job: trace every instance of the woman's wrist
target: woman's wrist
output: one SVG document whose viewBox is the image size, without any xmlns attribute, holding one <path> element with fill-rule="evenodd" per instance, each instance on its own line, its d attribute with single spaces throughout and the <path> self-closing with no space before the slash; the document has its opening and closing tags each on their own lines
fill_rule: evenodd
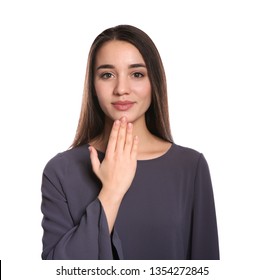
<svg viewBox="0 0 264 280">
<path fill-rule="evenodd" d="M 114 205 L 115 204 L 119 205 L 121 202 L 124 196 L 125 195 L 119 192 L 113 191 L 113 188 L 108 187 L 104 186 L 103 186 L 98 196 L 98 198 L 102 203 L 105 202 L 110 203 Z"/>
</svg>

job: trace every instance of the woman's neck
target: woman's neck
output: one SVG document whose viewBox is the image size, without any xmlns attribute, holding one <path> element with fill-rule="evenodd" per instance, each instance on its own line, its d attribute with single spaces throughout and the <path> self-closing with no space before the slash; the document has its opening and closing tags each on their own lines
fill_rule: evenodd
<svg viewBox="0 0 264 280">
<path fill-rule="evenodd" d="M 138 159 L 149 159 L 157 157 L 165 153 L 170 147 L 171 143 L 163 140 L 150 133 L 146 125 L 145 118 L 141 118 L 143 119 L 137 121 L 133 123 L 133 135 L 138 136 L 139 140 Z M 107 146 L 108 142 L 110 133 L 113 125 L 113 120 L 106 120 L 104 129 L 103 133 L 91 142 L 90 144 L 94 146 L 98 150 L 105 153 Z"/>
<path fill-rule="evenodd" d="M 139 137 L 140 144 L 139 148 L 140 146 L 144 147 L 146 142 L 147 144 L 153 137 L 153 136 L 149 131 L 146 125 L 145 119 L 143 116 L 142 118 L 134 122 L 133 123 L 133 135 Z M 110 134 L 112 129 L 113 123 L 113 121 L 109 119 L 106 119 L 103 133 L 96 139 L 95 140 L 96 146 L 99 145 L 102 151 L 105 152 L 108 142 Z"/>
</svg>

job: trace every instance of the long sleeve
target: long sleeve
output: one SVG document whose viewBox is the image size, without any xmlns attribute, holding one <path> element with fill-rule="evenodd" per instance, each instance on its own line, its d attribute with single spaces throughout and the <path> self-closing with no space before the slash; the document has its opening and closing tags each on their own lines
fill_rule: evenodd
<svg viewBox="0 0 264 280">
<path fill-rule="evenodd" d="M 66 260 L 81 259 L 113 259 L 112 244 L 104 211 L 100 201 L 96 198 L 88 204 L 78 223 L 74 222 L 69 206 L 66 195 L 63 188 L 64 180 L 64 173 L 68 171 L 63 166 L 57 170 L 53 160 L 44 168 L 42 183 L 42 203 L 41 208 L 43 215 L 42 226 L 44 230 L 43 239 L 43 246 L 42 259 L 62 259 Z"/>
<path fill-rule="evenodd" d="M 201 153 L 198 163 L 195 180 L 194 193 L 193 215 L 192 220 L 192 226 L 191 249 L 191 259 L 202 260 L 208 259 L 213 260 L 219 260 L 219 251 L 218 236 L 215 207 L 213 192 L 209 170 L 208 165 L 203 155 Z"/>
</svg>

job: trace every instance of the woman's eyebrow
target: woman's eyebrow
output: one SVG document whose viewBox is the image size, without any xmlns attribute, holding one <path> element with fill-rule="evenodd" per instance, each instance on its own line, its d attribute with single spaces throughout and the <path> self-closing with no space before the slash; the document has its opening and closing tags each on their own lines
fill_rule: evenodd
<svg viewBox="0 0 264 280">
<path fill-rule="evenodd" d="M 114 65 L 108 64 L 103 64 L 99 66 L 95 69 L 97 70 L 102 69 L 114 69 L 115 68 Z"/>
<path fill-rule="evenodd" d="M 129 68 L 137 68 L 142 67 L 146 68 L 146 65 L 142 63 L 137 63 L 129 65 Z"/>
<path fill-rule="evenodd" d="M 103 69 L 114 69 L 115 67 L 114 65 L 110 64 L 103 64 L 101 65 L 96 68 L 96 70 Z M 133 68 L 138 68 L 142 67 L 146 68 L 146 65 L 142 63 L 135 63 L 130 65 L 129 66 L 128 68 L 130 69 Z"/>
</svg>

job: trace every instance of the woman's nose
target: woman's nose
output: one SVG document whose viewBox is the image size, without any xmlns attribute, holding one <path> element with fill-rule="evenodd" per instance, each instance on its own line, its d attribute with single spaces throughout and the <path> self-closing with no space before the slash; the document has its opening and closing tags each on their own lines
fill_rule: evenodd
<svg viewBox="0 0 264 280">
<path fill-rule="evenodd" d="M 116 81 L 115 89 L 114 90 L 114 94 L 117 95 L 121 95 L 119 96 L 123 95 L 131 93 L 130 92 L 129 82 L 127 77 L 118 77 Z"/>
</svg>

